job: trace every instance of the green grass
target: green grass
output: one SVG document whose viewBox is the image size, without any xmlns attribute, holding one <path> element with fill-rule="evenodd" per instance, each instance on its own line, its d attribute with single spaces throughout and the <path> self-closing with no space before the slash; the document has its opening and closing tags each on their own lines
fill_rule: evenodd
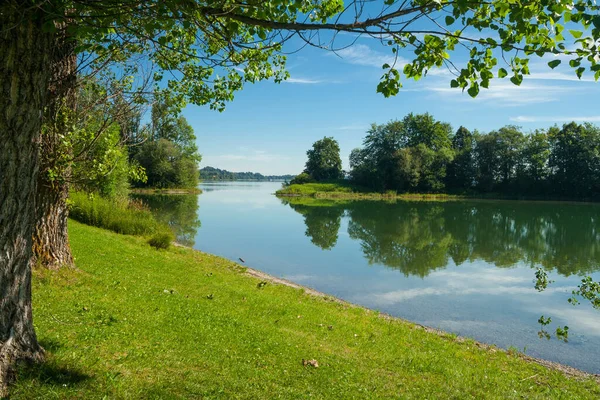
<svg viewBox="0 0 600 400">
<path fill-rule="evenodd" d="M 348 182 L 340 182 L 338 183 L 316 183 L 296 184 L 290 185 L 277 191 L 276 195 L 282 197 L 310 197 L 326 199 L 362 199 L 385 200 L 401 199 L 414 200 L 452 200 L 464 198 L 465 196 L 442 194 L 431 194 L 403 193 L 399 194 L 394 191 L 389 191 L 384 193 L 374 192 L 367 188 L 353 185 Z"/>
<path fill-rule="evenodd" d="M 468 192 L 455 194 L 443 193 L 398 193 L 394 191 L 389 191 L 382 193 L 373 191 L 372 189 L 354 185 L 347 181 L 332 183 L 316 183 L 296 184 L 290 185 L 279 190 L 275 194 L 280 197 L 308 197 L 324 199 L 328 199 L 353 200 L 357 199 L 376 200 L 403 200 L 448 201 L 470 199 L 495 200 L 551 201 L 558 202 L 598 202 L 598 199 L 581 199 L 557 196 L 545 195 L 531 195 L 504 193 L 486 193 Z"/>
<path fill-rule="evenodd" d="M 141 205 L 140 203 L 132 202 L 126 199 L 121 200 L 115 199 L 106 199 L 96 195 L 93 196 L 83 192 L 72 192 L 69 198 L 70 206 L 70 217 L 80 222 L 90 225 L 104 228 L 121 234 L 138 235 L 150 235 L 159 232 L 169 231 L 169 227 L 159 223 L 148 209 Z"/>
<path fill-rule="evenodd" d="M 48 362 L 42 367 L 22 369 L 13 390 L 13 399 L 39 399 L 68 398 L 95 399 L 107 398 L 306 399 L 424 398 L 491 399 L 597 399 L 600 395 L 600 385 L 592 380 L 576 380 L 504 352 L 483 349 L 470 340 L 460 342 L 452 335 L 436 335 L 407 322 L 382 317 L 375 312 L 307 294 L 302 290 L 271 283 L 260 284 L 260 279 L 249 277 L 239 265 L 225 259 L 179 247 L 168 250 L 154 250 L 141 238 L 119 235 L 72 221 L 69 225 L 73 250 L 79 270 L 35 271 L 33 283 L 35 322 L 39 338 L 48 351 Z M 316 359 L 320 367 L 302 366 L 302 359 Z"/>
</svg>

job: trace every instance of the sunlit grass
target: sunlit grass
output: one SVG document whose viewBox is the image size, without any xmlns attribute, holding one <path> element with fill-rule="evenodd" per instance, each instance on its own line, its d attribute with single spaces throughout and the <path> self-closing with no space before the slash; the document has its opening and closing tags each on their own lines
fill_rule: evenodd
<svg viewBox="0 0 600 400">
<path fill-rule="evenodd" d="M 301 290 L 271 283 L 259 284 L 262 280 L 246 276 L 243 267 L 225 259 L 184 248 L 157 251 L 140 239 L 70 222 L 71 241 L 79 270 L 36 271 L 34 278 L 34 317 L 39 338 L 48 351 L 48 363 L 41 368 L 23 369 L 13 390 L 13 399 L 50 398 L 242 398 L 246 399 L 295 398 L 345 399 L 358 398 L 478 398 L 534 398 L 597 399 L 600 395 L 600 385 L 590 380 L 576 380 L 504 352 L 485 350 L 469 340 L 460 342 L 452 335 L 440 336 L 403 321 L 381 317 L 378 313 L 308 294 Z M 318 360 L 319 368 L 303 365 L 303 360 Z"/>
<path fill-rule="evenodd" d="M 344 181 L 335 183 L 317 183 L 295 184 L 285 187 L 277 191 L 276 195 L 283 197 L 310 197 L 328 199 L 366 199 L 383 200 L 398 199 L 417 200 L 421 199 L 428 200 L 450 200 L 463 198 L 463 196 L 443 194 L 398 193 L 394 191 L 389 191 L 381 193 L 362 187 L 353 185 L 349 182 Z"/>
<path fill-rule="evenodd" d="M 135 235 L 149 235 L 165 228 L 154 217 L 150 210 L 137 203 L 131 202 L 127 199 L 108 199 L 95 195 L 82 192 L 71 192 L 69 198 L 71 218 L 86 224 L 111 230 L 117 233 Z"/>
</svg>

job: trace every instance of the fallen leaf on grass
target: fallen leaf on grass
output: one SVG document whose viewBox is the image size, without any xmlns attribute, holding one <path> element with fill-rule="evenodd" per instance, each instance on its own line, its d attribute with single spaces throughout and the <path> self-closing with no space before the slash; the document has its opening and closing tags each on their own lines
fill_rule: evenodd
<svg viewBox="0 0 600 400">
<path fill-rule="evenodd" d="M 315 368 L 318 368 L 319 366 L 318 361 L 315 359 L 308 360 L 304 359 L 302 359 L 302 362 L 303 366 L 311 366 Z"/>
</svg>

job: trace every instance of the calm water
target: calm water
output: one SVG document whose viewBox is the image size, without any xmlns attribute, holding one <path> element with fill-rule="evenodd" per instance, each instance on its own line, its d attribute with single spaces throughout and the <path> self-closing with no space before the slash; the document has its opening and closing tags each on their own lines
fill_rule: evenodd
<svg viewBox="0 0 600 400">
<path fill-rule="evenodd" d="M 202 184 L 204 193 L 198 196 L 148 196 L 144 198 L 158 215 L 173 226 L 181 242 L 203 251 L 237 260 L 241 256 L 249 266 L 365 306 L 429 326 L 438 328 L 506 348 L 512 346 L 529 355 L 563 363 L 594 373 L 600 373 L 600 312 L 585 304 L 573 308 L 567 301 L 583 274 L 592 274 L 595 280 L 600 280 L 600 205 L 520 202 L 400 202 L 394 203 L 359 201 L 341 203 L 292 199 L 282 201 L 271 194 L 280 187 L 280 183 L 231 182 Z M 570 326 L 569 343 L 538 338 L 540 315 L 552 316 L 551 332 L 558 324 Z M 534 290 L 534 273 L 537 266 L 544 267 L 555 282 L 542 294 Z"/>
</svg>

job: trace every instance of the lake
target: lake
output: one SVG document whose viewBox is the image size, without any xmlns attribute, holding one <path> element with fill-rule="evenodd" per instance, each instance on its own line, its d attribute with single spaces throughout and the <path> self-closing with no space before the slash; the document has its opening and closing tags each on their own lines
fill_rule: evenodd
<svg viewBox="0 0 600 400">
<path fill-rule="evenodd" d="M 504 348 L 514 348 L 531 356 L 559 362 L 593 373 L 600 373 L 600 310 L 595 310 L 588 304 L 573 306 L 566 301 L 584 276 L 591 274 L 595 280 L 600 280 L 600 205 L 545 202 L 485 201 L 430 202 L 334 201 L 292 198 L 279 199 L 272 194 L 282 185 L 277 182 L 227 182 L 201 184 L 202 195 L 163 195 L 141 196 L 161 220 L 170 223 L 182 244 L 236 261 L 241 257 L 248 266 L 364 306 L 428 326 L 451 332 Z M 557 326 L 569 325 L 569 341 L 539 339 L 540 315 L 553 318 L 548 330 L 551 334 Z M 541 294 L 534 287 L 536 267 L 543 267 L 554 282 Z"/>
</svg>

